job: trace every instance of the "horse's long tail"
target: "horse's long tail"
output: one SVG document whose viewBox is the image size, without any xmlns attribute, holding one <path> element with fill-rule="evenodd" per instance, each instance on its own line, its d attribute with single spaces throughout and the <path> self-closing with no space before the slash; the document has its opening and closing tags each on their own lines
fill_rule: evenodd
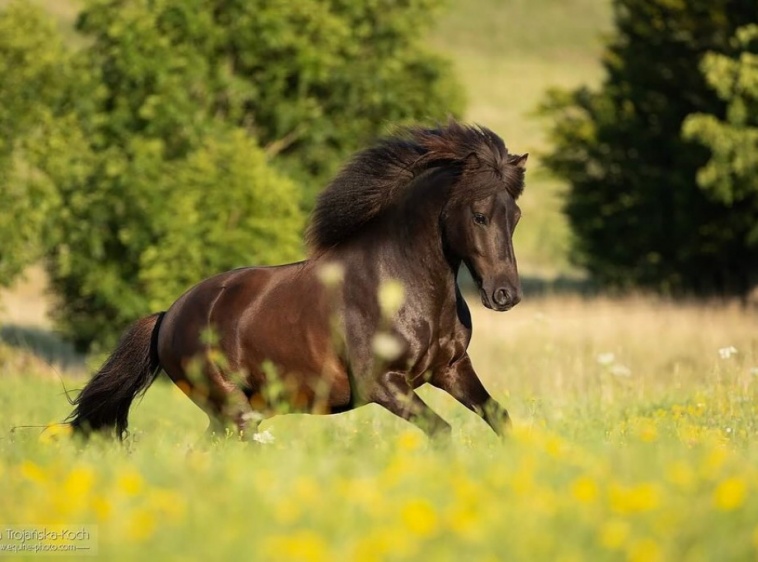
<svg viewBox="0 0 758 562">
<path fill-rule="evenodd" d="M 160 367 L 157 351 L 157 337 L 161 321 L 165 313 L 161 312 L 141 319 L 131 325 L 125 333 L 114 351 L 73 402 L 76 407 L 67 420 L 71 423 L 74 433 L 87 435 L 94 431 L 105 431 L 115 428 L 117 436 L 122 440 L 128 425 L 128 411 L 135 397 L 145 392 L 157 377 Z"/>
</svg>

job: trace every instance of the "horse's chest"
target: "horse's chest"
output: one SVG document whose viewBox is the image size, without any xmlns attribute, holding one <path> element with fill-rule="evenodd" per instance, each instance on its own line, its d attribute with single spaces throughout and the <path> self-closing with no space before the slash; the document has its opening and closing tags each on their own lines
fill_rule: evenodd
<svg viewBox="0 0 758 562">
<path fill-rule="evenodd" d="M 445 368 L 465 353 L 468 342 L 468 337 L 456 330 L 454 326 L 438 325 L 434 326 L 429 323 L 423 323 L 414 330 L 413 338 L 409 339 L 407 363 L 409 367 L 408 372 L 410 378 L 416 386 L 423 384 L 431 373 L 441 368 Z"/>
</svg>

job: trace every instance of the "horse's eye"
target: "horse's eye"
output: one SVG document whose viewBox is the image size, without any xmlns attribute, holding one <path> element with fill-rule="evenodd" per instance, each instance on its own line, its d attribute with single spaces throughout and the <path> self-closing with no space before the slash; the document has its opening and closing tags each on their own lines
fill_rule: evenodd
<svg viewBox="0 0 758 562">
<path fill-rule="evenodd" d="M 487 219 L 483 214 L 479 213 L 474 213 L 474 220 L 477 224 L 482 225 L 486 225 L 487 223 Z"/>
</svg>

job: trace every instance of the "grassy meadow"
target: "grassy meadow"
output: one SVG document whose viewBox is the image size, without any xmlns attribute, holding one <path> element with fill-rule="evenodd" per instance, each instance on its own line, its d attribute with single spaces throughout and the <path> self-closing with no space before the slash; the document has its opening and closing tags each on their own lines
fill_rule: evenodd
<svg viewBox="0 0 758 562">
<path fill-rule="evenodd" d="M 32 556 L 7 552 L 7 525 L 86 525 L 97 537 L 70 559 L 169 560 L 364 561 L 378 560 L 655 561 L 757 560 L 758 548 L 758 321 L 755 311 L 730 302 L 673 302 L 645 296 L 617 298 L 526 294 L 524 302 L 506 315 L 487 311 L 471 297 L 475 333 L 469 353 L 486 386 L 511 412 L 515 427 L 504 443 L 477 417 L 440 392 L 426 387 L 419 394 L 454 426 L 452 446 L 432 447 L 418 430 L 373 405 L 337 417 L 281 416 L 262 423 L 261 443 L 207 442 L 203 436 L 208 420 L 181 392 L 161 378 L 132 410 L 130 436 L 123 445 L 99 440 L 84 446 L 68 438 L 64 427 L 23 428 L 61 421 L 70 411 L 60 378 L 71 391 L 82 387 L 92 366 L 51 334 L 43 272 L 38 268 L 0 299 L 0 559 L 28 559 Z M 598 83 L 602 33 L 610 28 L 609 0 L 453 0 L 432 36 L 431 46 L 450 55 L 469 94 L 469 118 L 499 131 L 514 152 L 533 152 L 515 245 L 524 276 L 544 278 L 574 274 L 567 261 L 568 228 L 560 213 L 561 184 L 539 169 L 539 153 L 546 141 L 533 111 L 546 87 Z M 39 0 L 70 30 L 74 0 Z"/>
<path fill-rule="evenodd" d="M 418 430 L 373 405 L 337 417 L 283 416 L 265 421 L 260 430 L 271 443 L 205 442 L 206 417 L 169 383 L 160 379 L 133 410 L 127 443 L 97 442 L 83 448 L 58 431 L 9 427 L 59 421 L 70 411 L 55 371 L 38 362 L 17 373 L 12 363 L 0 363 L 0 406 L 4 424 L 0 448 L 0 511 L 3 523 L 96 525 L 98 554 L 107 560 L 128 560 L 144 555 L 167 560 L 206 559 L 302 560 L 636 560 L 754 560 L 758 554 L 758 444 L 758 331 L 754 314 L 735 306 L 671 303 L 646 299 L 546 297 L 530 299 L 509 313 L 499 315 L 475 305 L 472 357 L 487 386 L 510 410 L 515 422 L 511 437 L 502 444 L 482 421 L 436 389 L 422 389 L 421 395 L 454 426 L 453 445 L 445 450 L 432 447 Z M 83 384 L 73 371 L 64 371 L 69 389 Z"/>
</svg>

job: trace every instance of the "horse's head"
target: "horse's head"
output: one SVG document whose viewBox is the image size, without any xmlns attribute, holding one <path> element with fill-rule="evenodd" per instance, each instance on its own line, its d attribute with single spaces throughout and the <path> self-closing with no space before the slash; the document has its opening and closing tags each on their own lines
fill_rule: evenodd
<svg viewBox="0 0 758 562">
<path fill-rule="evenodd" d="M 446 207 L 443 225 L 448 252 L 466 264 L 479 288 L 482 301 L 486 307 L 498 311 L 507 311 L 520 302 L 522 295 L 512 237 L 521 214 L 516 199 L 523 188 L 523 176 L 527 155 L 520 156 L 510 155 L 499 169 L 481 165 L 476 161 L 468 163 L 453 196 Z M 477 159 L 473 155 L 469 160 Z"/>
</svg>

